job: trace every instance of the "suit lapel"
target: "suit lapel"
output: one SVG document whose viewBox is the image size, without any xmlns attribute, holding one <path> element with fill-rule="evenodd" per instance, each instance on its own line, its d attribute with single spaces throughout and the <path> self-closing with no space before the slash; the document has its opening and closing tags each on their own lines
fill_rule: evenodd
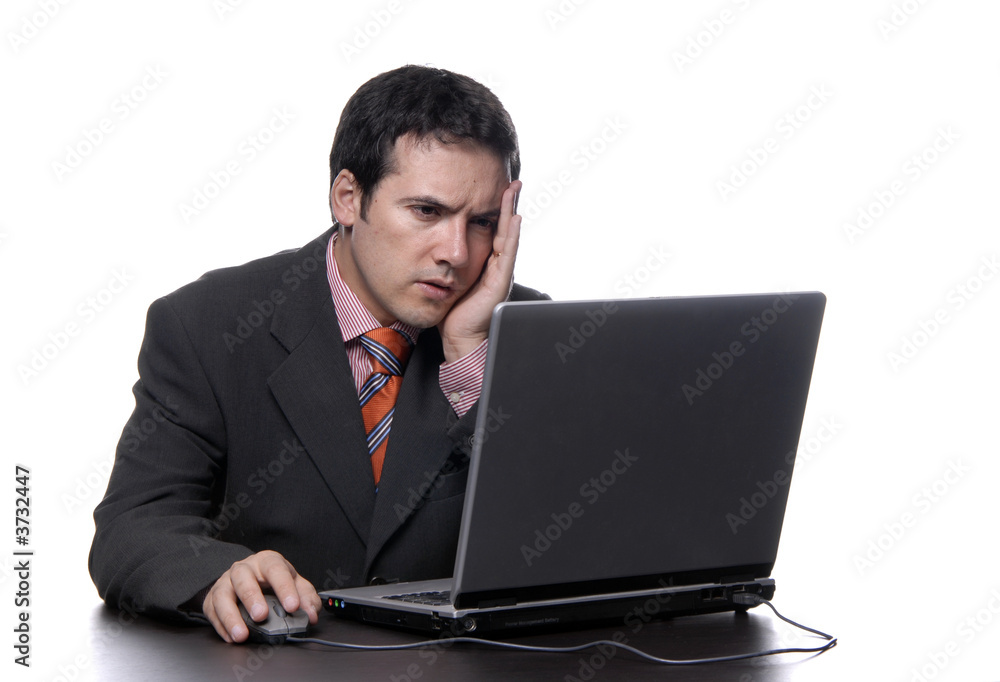
<svg viewBox="0 0 1000 682">
<path fill-rule="evenodd" d="M 268 384 L 279 406 L 363 543 L 368 542 L 375 502 L 374 483 L 366 448 L 363 422 L 357 400 L 357 393 L 326 278 L 325 259 L 322 264 L 283 305 L 276 309 L 270 333 L 291 353 L 269 378 Z M 316 246 L 312 243 L 295 256 L 309 258 Z M 316 241 L 326 244 L 328 233 Z"/>
</svg>

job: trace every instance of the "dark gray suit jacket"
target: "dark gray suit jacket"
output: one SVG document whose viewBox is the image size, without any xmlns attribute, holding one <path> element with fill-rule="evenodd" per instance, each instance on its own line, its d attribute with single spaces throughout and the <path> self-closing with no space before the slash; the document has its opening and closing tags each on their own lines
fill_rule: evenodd
<svg viewBox="0 0 1000 682">
<path fill-rule="evenodd" d="M 448 577 L 452 572 L 477 409 L 458 419 L 438 386 L 438 368 L 444 357 L 437 329 L 423 330 L 406 369 L 388 446 L 385 466 L 376 497 L 356 391 L 326 278 L 325 249 L 332 230 L 302 248 L 209 274 L 150 305 L 138 363 L 140 378 L 134 388 L 136 406 L 119 443 L 107 493 L 95 512 L 96 532 L 90 556 L 90 571 L 101 595 L 109 604 L 162 616 L 186 617 L 181 607 L 218 578 L 231 564 L 265 548 L 280 552 L 319 590 L 385 580 Z M 512 300 L 543 298 L 538 292 L 515 285 Z"/>
</svg>

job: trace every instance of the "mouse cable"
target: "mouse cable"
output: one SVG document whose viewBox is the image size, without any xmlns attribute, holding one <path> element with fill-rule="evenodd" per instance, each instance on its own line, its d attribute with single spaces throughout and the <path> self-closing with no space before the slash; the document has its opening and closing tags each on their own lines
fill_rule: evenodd
<svg viewBox="0 0 1000 682">
<path fill-rule="evenodd" d="M 734 604 L 750 606 L 760 604 L 768 606 L 778 618 L 798 628 L 809 632 L 825 639 L 826 643 L 820 646 L 807 648 L 783 648 L 750 653 L 716 657 L 674 660 L 655 656 L 625 643 L 612 640 L 597 640 L 574 646 L 544 646 L 520 644 L 463 636 L 421 641 L 411 643 L 392 645 L 369 645 L 342 643 L 318 639 L 289 636 L 287 642 L 310 643 L 333 647 L 357 650 L 380 651 L 413 649 L 428 646 L 440 646 L 442 642 L 453 642 L 484 645 L 491 647 L 513 650 L 547 653 L 572 653 L 602 646 L 609 646 L 632 653 L 647 661 L 665 665 L 690 665 L 734 661 L 790 653 L 801 653 L 820 654 L 836 646 L 838 640 L 831 635 L 800 624 L 780 614 L 769 601 L 751 593 L 737 593 L 732 596 Z"/>
</svg>

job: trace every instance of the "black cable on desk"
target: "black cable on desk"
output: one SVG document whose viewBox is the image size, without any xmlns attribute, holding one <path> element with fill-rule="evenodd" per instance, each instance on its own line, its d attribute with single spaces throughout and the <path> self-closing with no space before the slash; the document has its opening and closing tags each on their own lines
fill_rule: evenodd
<svg viewBox="0 0 1000 682">
<path fill-rule="evenodd" d="M 769 601 L 751 593 L 735 593 L 732 598 L 734 603 L 747 606 L 761 604 L 768 606 L 778 618 L 796 627 L 821 637 L 828 641 L 821 646 L 806 648 L 782 648 L 744 654 L 696 659 L 668 659 L 655 656 L 627 644 L 611 640 L 597 640 L 574 646 L 543 646 L 519 644 L 465 636 L 392 645 L 368 645 L 333 642 L 312 638 L 288 637 L 287 642 L 310 643 L 339 648 L 370 651 L 383 651 L 412 649 L 435 645 L 440 645 L 442 641 L 483 645 L 491 647 L 513 650 L 546 653 L 573 653 L 601 646 L 611 646 L 621 650 L 630 652 L 649 662 L 666 665 L 690 665 L 734 661 L 790 653 L 822 653 L 836 646 L 837 641 L 835 637 L 812 628 L 807 627 L 783 616 Z"/>
</svg>

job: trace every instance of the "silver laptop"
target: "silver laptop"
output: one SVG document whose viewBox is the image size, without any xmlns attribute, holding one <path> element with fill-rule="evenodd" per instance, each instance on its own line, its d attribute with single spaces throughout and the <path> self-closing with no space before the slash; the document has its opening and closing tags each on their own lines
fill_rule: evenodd
<svg viewBox="0 0 1000 682">
<path fill-rule="evenodd" d="M 770 600 L 774 592 L 773 569 L 826 299 L 820 292 L 569 302 L 521 302 L 500 304 L 494 313 L 453 578 L 321 591 L 325 607 L 336 615 L 375 624 L 441 634 L 500 633 L 519 629 L 586 624 L 748 608 L 732 601 L 733 593 L 750 591 Z"/>
</svg>

